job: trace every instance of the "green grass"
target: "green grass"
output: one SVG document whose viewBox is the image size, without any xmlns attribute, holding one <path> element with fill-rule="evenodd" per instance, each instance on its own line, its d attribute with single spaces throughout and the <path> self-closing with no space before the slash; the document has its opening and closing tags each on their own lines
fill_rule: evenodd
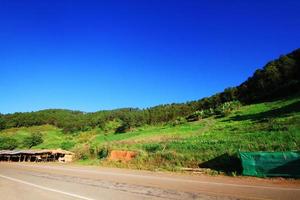
<svg viewBox="0 0 300 200">
<path fill-rule="evenodd" d="M 129 141 L 130 143 L 133 141 L 138 141 L 151 139 L 158 140 L 163 139 L 160 137 L 185 137 L 190 136 L 190 135 L 195 133 L 195 132 L 203 127 L 203 123 L 192 123 L 190 124 L 182 124 L 184 125 L 173 127 L 175 126 L 158 126 L 160 127 L 151 126 L 139 128 L 138 129 L 127 133 L 119 134 L 112 134 L 114 133 L 106 134 L 102 134 L 98 135 L 95 139 L 95 142 L 101 143 L 110 142 L 125 141 Z"/>
<path fill-rule="evenodd" d="M 48 131 L 43 133 L 43 136 L 44 142 L 41 144 L 33 147 L 33 149 L 56 149 L 61 147 L 62 142 L 63 142 L 68 139 L 68 137 L 64 135 L 61 131 L 55 130 L 51 131 Z"/>
<path fill-rule="evenodd" d="M 239 150 L 244 151 L 281 151 L 300 150 L 300 96 L 277 101 L 243 106 L 226 117 L 221 118 L 213 117 L 190 123 L 174 126 L 168 125 L 140 127 L 127 133 L 119 134 L 115 134 L 112 132 L 106 132 L 98 129 L 69 135 L 63 134 L 61 130 L 51 126 L 43 126 L 35 127 L 10 129 L 2 131 L 0 135 L 8 135 L 14 137 L 20 141 L 32 132 L 39 131 L 43 133 L 45 142 L 33 148 L 38 149 L 52 148 L 53 149 L 62 147 L 62 142 L 67 141 L 75 145 L 71 150 L 82 153 L 85 159 L 78 162 L 82 164 L 99 164 L 107 166 L 127 167 L 145 169 L 156 169 L 175 170 L 181 167 L 198 167 L 199 165 L 212 168 L 221 171 L 238 171 L 235 165 L 236 159 L 236 155 Z M 139 152 L 139 157 L 128 163 L 111 162 L 105 159 L 101 160 L 97 159 L 95 151 L 104 147 L 110 150 L 116 149 L 133 150 Z M 22 148 L 21 144 L 18 148 Z"/>
</svg>

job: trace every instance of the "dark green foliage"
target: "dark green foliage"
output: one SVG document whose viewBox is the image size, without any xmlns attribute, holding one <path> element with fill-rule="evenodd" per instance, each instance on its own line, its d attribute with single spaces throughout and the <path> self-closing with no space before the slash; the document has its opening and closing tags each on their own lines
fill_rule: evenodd
<svg viewBox="0 0 300 200">
<path fill-rule="evenodd" d="M 43 137 L 41 133 L 37 132 L 33 133 L 29 136 L 26 137 L 23 142 L 24 146 L 27 146 L 25 147 L 30 148 L 39 144 L 43 143 Z"/>
<path fill-rule="evenodd" d="M 122 122 L 122 124 L 118 127 L 116 128 L 115 133 L 118 133 L 116 134 L 121 133 L 125 133 L 129 131 L 130 129 L 130 124 L 126 122 Z"/>
<path fill-rule="evenodd" d="M 100 149 L 98 153 L 98 157 L 99 159 L 103 159 L 107 158 L 108 154 L 109 154 L 109 150 L 107 148 L 103 148 L 101 149 Z"/>
<path fill-rule="evenodd" d="M 256 70 L 253 76 L 246 81 L 238 87 L 238 95 L 239 100 L 247 103 L 251 103 L 259 101 L 263 101 L 292 94 L 293 93 L 299 91 L 300 85 L 300 49 L 299 49 L 285 56 L 282 56 L 278 59 L 268 63 L 263 69 Z"/>
<path fill-rule="evenodd" d="M 0 150 L 11 150 L 15 149 L 18 145 L 18 143 L 16 139 L 11 137 L 0 136 Z"/>
</svg>

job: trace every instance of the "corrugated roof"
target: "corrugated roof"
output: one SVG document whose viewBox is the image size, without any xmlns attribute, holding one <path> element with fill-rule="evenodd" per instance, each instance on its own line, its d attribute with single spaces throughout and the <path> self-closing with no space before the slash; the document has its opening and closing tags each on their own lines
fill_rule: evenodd
<svg viewBox="0 0 300 200">
<path fill-rule="evenodd" d="M 58 149 L 56 150 L 0 150 L 0 155 L 9 155 L 26 154 L 41 154 L 45 153 L 54 154 L 60 153 L 61 154 L 66 154 L 73 155 L 74 153 L 69 151 Z"/>
</svg>

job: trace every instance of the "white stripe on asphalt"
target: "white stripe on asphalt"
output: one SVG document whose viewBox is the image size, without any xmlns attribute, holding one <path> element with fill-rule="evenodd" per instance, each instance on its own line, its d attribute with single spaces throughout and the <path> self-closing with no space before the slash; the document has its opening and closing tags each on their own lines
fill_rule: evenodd
<svg viewBox="0 0 300 200">
<path fill-rule="evenodd" d="M 3 178 L 16 182 L 28 185 L 34 187 L 45 190 L 58 193 L 69 196 L 74 197 L 78 199 L 89 200 L 95 200 L 93 199 L 79 195 L 58 190 L 46 187 L 34 184 L 24 181 L 10 177 L 6 176 L 0 174 L 0 177 Z"/>
<path fill-rule="evenodd" d="M 119 176 L 130 177 L 146 179 L 156 179 L 162 181 L 168 181 L 183 182 L 194 183 L 210 185 L 214 185 L 232 187 L 248 188 L 265 189 L 273 190 L 294 191 L 300 191 L 300 188 L 291 188 L 283 187 L 263 186 L 255 185 L 239 184 L 229 183 L 213 182 L 207 181 L 193 180 L 189 180 L 178 178 L 164 177 L 145 175 L 127 174 L 123 173 L 103 172 L 98 171 L 94 170 L 77 169 L 71 168 L 65 168 L 49 166 L 42 166 L 26 165 L 16 164 L 16 165 L 28 167 L 29 166 L 34 168 L 47 169 L 54 169 L 64 171 L 82 172 L 87 173 L 92 173 L 104 175 Z"/>
</svg>

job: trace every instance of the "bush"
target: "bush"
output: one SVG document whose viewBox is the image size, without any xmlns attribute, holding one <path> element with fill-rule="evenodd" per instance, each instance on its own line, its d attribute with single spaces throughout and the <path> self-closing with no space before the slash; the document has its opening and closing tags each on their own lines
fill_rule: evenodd
<svg viewBox="0 0 300 200">
<path fill-rule="evenodd" d="M 120 126 L 116 128 L 115 133 L 125 133 L 129 131 L 130 130 L 130 126 L 129 123 L 123 122 Z"/>
<path fill-rule="evenodd" d="M 108 156 L 109 152 L 108 148 L 101 148 L 98 152 L 97 158 L 98 157 L 100 159 L 104 159 Z"/>
<path fill-rule="evenodd" d="M 103 128 L 103 131 L 106 133 L 111 131 L 115 131 L 119 126 L 121 126 L 122 123 L 121 120 L 117 119 L 113 119 L 115 120 L 108 121 L 106 122 Z"/>
<path fill-rule="evenodd" d="M 222 117 L 227 116 L 234 110 L 239 109 L 241 105 L 239 101 L 232 101 L 230 102 L 226 102 L 223 104 L 219 106 L 215 109 L 215 114 L 216 114 Z"/>
<path fill-rule="evenodd" d="M 203 110 L 199 111 L 196 111 L 190 115 L 186 117 L 186 120 L 189 122 L 197 121 L 205 117 L 204 112 Z"/>
<path fill-rule="evenodd" d="M 215 110 L 212 108 L 208 108 L 210 109 L 207 109 L 203 111 L 204 113 L 203 114 L 204 118 L 205 118 L 215 115 Z"/>
<path fill-rule="evenodd" d="M 29 136 L 25 138 L 23 142 L 24 146 L 30 149 L 31 148 L 34 146 L 35 146 L 40 144 L 44 142 L 42 134 L 39 132 L 35 132 L 33 133 Z"/>
<path fill-rule="evenodd" d="M 65 150 L 69 150 L 73 148 L 75 146 L 75 142 L 71 141 L 65 141 L 61 143 L 60 148 Z"/>
<path fill-rule="evenodd" d="M 178 117 L 177 119 L 172 122 L 171 123 L 172 127 L 173 126 L 181 125 L 187 123 L 187 120 L 183 117 Z"/>
<path fill-rule="evenodd" d="M 76 159 L 78 159 L 85 160 L 89 158 L 90 154 L 90 145 L 88 144 L 85 144 L 81 145 L 77 145 L 73 150 L 73 151 L 75 154 Z"/>
<path fill-rule="evenodd" d="M 18 145 L 18 143 L 16 139 L 11 137 L 0 137 L 0 149 L 3 150 L 11 150 L 15 149 Z"/>
</svg>

